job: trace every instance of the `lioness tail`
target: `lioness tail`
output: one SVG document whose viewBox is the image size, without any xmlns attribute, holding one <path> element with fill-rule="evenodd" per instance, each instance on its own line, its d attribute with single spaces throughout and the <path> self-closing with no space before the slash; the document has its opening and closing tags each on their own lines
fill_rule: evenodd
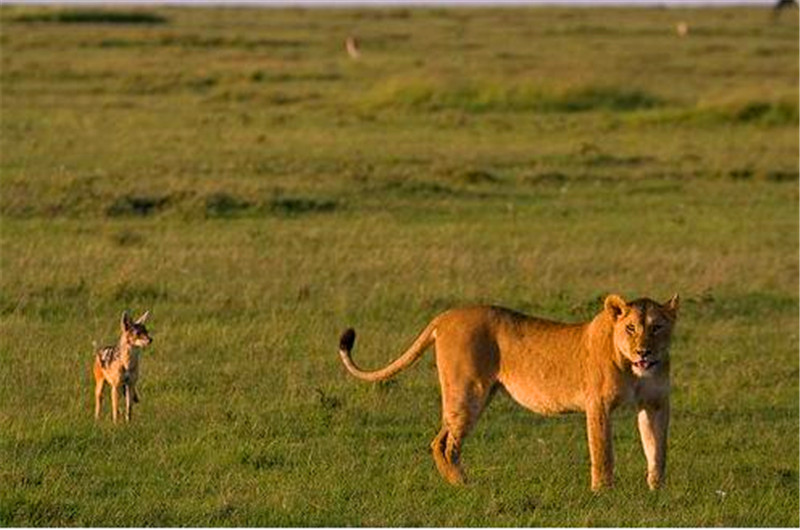
<svg viewBox="0 0 800 530">
<path fill-rule="evenodd" d="M 340 337 L 339 353 L 343 363 L 348 371 L 354 376 L 360 379 L 373 382 L 389 379 L 416 361 L 435 340 L 435 319 L 422 332 L 416 339 L 409 349 L 398 358 L 387 366 L 381 369 L 373 371 L 365 371 L 356 366 L 351 357 L 351 353 L 356 337 L 355 331 L 351 328 L 347 329 Z"/>
</svg>

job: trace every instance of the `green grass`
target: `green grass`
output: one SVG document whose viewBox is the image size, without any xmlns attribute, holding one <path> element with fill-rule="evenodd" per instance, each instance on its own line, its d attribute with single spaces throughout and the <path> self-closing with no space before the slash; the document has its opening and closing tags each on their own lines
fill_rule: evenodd
<svg viewBox="0 0 800 530">
<path fill-rule="evenodd" d="M 549 112 L 581 112 L 594 110 L 627 111 L 652 108 L 664 104 L 659 99 L 639 90 L 631 90 L 614 87 L 592 86 L 573 88 L 557 93 L 549 93 L 534 86 L 509 86 L 505 84 L 486 84 L 480 86 L 455 82 L 440 83 L 422 80 L 392 79 L 376 87 L 366 98 L 366 107 L 383 108 L 397 107 L 429 111 L 458 110 L 467 113 L 530 111 Z M 754 110 L 766 113 L 760 108 Z"/>
<path fill-rule="evenodd" d="M 760 9 L 481 9 L 265 10 L 243 9 L 68 10 L 0 7 L 0 111 L 0 525 L 21 526 L 798 526 L 798 24 Z M 615 414 L 616 489 L 591 494 L 583 416 L 538 418 L 499 394 L 465 444 L 464 459 L 471 484 L 456 490 L 439 479 L 427 448 L 439 424 L 439 395 L 432 354 L 388 384 L 368 385 L 346 376 L 336 353 L 338 334 L 352 324 L 360 334 L 355 359 L 365 367 L 380 367 L 402 351 L 429 319 L 446 308 L 467 303 L 494 303 L 570 322 L 592 317 L 608 292 L 665 299 L 677 291 L 683 299 L 673 350 L 673 407 L 666 488 L 651 494 L 644 483 L 645 465 L 631 409 Z M 119 316 L 124 309 L 152 311 L 153 347 L 143 354 L 139 404 L 132 425 L 111 426 L 107 402 L 102 422 L 92 420 L 91 344 L 115 341 Z M 362 59 L 350 60 L 342 42 L 352 33 L 362 42 Z M 673 26 L 684 19 L 692 29 L 678 39 Z"/>
</svg>

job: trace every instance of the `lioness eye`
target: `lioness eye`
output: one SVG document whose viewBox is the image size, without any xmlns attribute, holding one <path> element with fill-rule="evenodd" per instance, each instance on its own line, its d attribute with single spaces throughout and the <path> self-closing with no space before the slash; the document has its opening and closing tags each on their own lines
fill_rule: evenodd
<svg viewBox="0 0 800 530">
<path fill-rule="evenodd" d="M 661 325 L 655 325 L 651 327 L 652 333 L 656 334 L 660 332 L 663 328 L 663 326 Z"/>
<path fill-rule="evenodd" d="M 635 331 L 635 327 L 633 324 L 629 324 L 626 326 L 626 330 L 628 334 L 633 334 Z"/>
</svg>

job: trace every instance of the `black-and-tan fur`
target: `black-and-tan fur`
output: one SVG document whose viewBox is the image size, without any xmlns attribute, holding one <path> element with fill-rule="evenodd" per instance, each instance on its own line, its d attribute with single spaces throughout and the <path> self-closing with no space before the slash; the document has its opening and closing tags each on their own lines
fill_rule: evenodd
<svg viewBox="0 0 800 530">
<path fill-rule="evenodd" d="M 127 422 L 131 420 L 132 404 L 139 402 L 136 388 L 139 372 L 139 365 L 140 349 L 149 345 L 152 341 L 144 324 L 149 316 L 148 310 L 134 322 L 126 312 L 123 313 L 121 320 L 121 335 L 117 345 L 103 347 L 96 350 L 93 369 L 95 381 L 95 418 L 99 420 L 103 390 L 106 383 L 111 387 L 112 407 L 112 419 L 116 424 L 118 416 L 120 390 L 124 390 L 126 402 L 125 414 Z"/>
</svg>

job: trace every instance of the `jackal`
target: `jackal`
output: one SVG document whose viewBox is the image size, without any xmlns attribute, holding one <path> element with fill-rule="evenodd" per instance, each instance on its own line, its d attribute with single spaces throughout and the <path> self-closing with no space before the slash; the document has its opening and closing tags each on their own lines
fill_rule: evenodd
<svg viewBox="0 0 800 530">
<path fill-rule="evenodd" d="M 95 419 L 99 419 L 103 391 L 106 381 L 111 388 L 112 408 L 112 419 L 116 424 L 118 416 L 120 386 L 125 391 L 125 412 L 126 422 L 131 420 L 132 404 L 140 402 L 136 391 L 136 383 L 138 379 L 140 349 L 149 345 L 153 341 L 144 325 L 149 315 L 148 310 L 134 322 L 126 311 L 121 315 L 121 334 L 118 344 L 114 346 L 108 346 L 96 349 L 93 370 L 95 381 Z"/>
</svg>

